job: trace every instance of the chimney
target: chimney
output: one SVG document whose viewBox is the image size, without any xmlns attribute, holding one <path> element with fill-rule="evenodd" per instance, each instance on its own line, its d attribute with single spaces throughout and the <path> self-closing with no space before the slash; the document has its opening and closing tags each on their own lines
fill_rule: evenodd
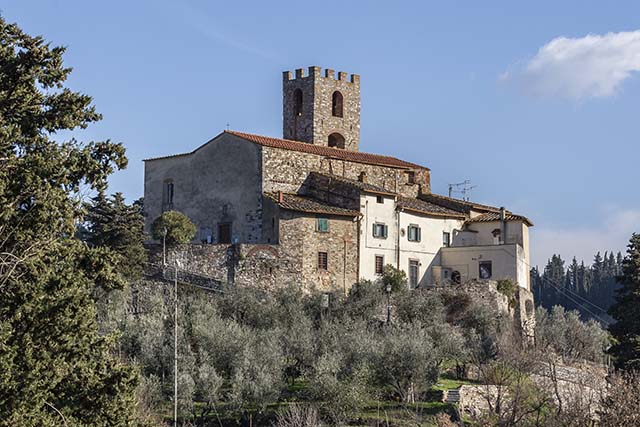
<svg viewBox="0 0 640 427">
<path fill-rule="evenodd" d="M 283 203 L 283 193 L 282 191 L 278 191 L 278 203 L 281 204 Z"/>
<path fill-rule="evenodd" d="M 358 180 L 359 182 L 366 183 L 368 182 L 367 175 L 365 171 L 362 171 L 359 175 Z"/>
</svg>

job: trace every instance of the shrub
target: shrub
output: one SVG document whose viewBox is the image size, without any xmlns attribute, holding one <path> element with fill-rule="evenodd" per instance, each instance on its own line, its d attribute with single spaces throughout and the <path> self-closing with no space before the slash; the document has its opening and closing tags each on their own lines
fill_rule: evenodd
<svg viewBox="0 0 640 427">
<path fill-rule="evenodd" d="M 163 240 L 165 229 L 166 231 L 166 245 L 173 246 L 186 243 L 192 240 L 196 232 L 196 227 L 186 215 L 176 211 L 166 211 L 154 221 L 152 225 L 152 237 L 157 240 Z"/>
</svg>

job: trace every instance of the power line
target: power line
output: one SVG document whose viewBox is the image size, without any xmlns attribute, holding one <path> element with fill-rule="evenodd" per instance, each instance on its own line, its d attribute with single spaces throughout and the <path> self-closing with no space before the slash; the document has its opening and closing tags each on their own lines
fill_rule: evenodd
<svg viewBox="0 0 640 427">
<path fill-rule="evenodd" d="M 547 283 L 551 284 L 554 288 L 562 293 L 567 298 L 578 305 L 579 306 L 594 317 L 596 319 L 608 326 L 610 322 L 602 318 L 594 313 L 585 306 L 571 297 L 568 293 L 563 293 L 568 289 L 560 287 L 556 285 L 551 281 L 543 277 L 542 279 L 547 281 Z"/>
<path fill-rule="evenodd" d="M 544 280 L 545 280 L 550 284 L 557 290 L 564 293 L 563 295 L 568 298 L 589 313 L 595 318 L 608 326 L 610 322 L 603 319 L 588 309 L 581 303 L 572 298 L 569 294 L 574 296 L 591 305 L 605 314 L 608 314 L 607 310 L 604 309 L 595 304 L 569 289 L 562 286 L 558 284 L 550 279 L 543 276 L 539 276 Z M 503 248 L 501 250 L 510 255 L 517 260 L 517 258 L 515 255 Z M 523 261 L 525 265 L 529 268 L 529 272 L 533 267 L 525 261 Z"/>
</svg>

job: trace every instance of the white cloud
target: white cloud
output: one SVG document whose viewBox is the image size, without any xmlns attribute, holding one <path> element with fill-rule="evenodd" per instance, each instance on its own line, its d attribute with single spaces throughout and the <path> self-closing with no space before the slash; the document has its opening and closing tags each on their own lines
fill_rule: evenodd
<svg viewBox="0 0 640 427">
<path fill-rule="evenodd" d="M 559 37 L 552 40 L 541 48 L 533 58 L 520 71 L 519 76 L 527 89 L 540 96 L 556 96 L 573 99 L 581 99 L 593 97 L 607 97 L 615 94 L 621 84 L 635 72 L 640 71 L 640 30 L 628 32 L 608 33 L 604 35 L 590 35 L 580 38 Z"/>
<path fill-rule="evenodd" d="M 584 259 L 586 265 L 591 263 L 596 252 L 612 251 L 625 253 L 626 246 L 633 232 L 640 233 L 640 210 L 620 210 L 610 215 L 600 227 L 563 229 L 559 228 L 546 228 L 534 227 L 531 231 L 531 238 L 532 266 L 538 265 L 542 270 L 553 253 L 560 254 L 567 263 L 575 256 L 579 262 Z"/>
</svg>

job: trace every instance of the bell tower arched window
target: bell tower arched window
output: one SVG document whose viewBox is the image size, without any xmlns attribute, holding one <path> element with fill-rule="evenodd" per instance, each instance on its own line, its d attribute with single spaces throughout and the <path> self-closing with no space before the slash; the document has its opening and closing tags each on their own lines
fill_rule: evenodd
<svg viewBox="0 0 640 427">
<path fill-rule="evenodd" d="M 303 97 L 302 90 L 298 88 L 294 92 L 294 115 L 299 116 L 302 114 L 303 102 Z"/>
<path fill-rule="evenodd" d="M 328 146 L 331 147 L 339 148 L 344 149 L 345 147 L 345 138 L 340 134 L 336 132 L 329 135 L 328 140 Z"/>
<path fill-rule="evenodd" d="M 343 117 L 343 95 L 338 91 L 334 91 L 332 97 L 332 116 L 337 117 Z"/>
</svg>

